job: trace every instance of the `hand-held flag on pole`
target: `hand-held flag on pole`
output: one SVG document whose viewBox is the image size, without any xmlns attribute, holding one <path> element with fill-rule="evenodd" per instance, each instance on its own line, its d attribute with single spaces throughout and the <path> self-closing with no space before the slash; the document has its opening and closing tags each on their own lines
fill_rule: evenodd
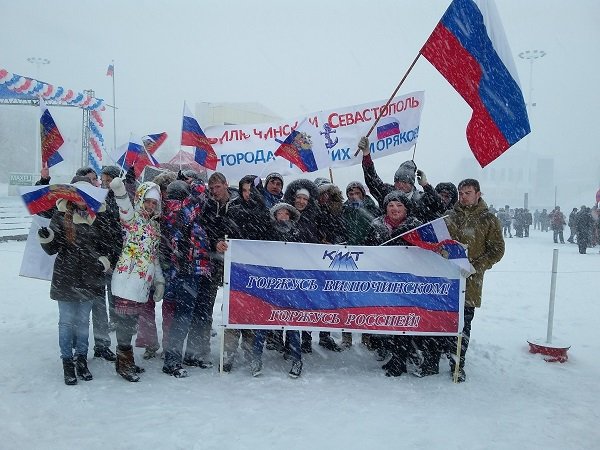
<svg viewBox="0 0 600 450">
<path fill-rule="evenodd" d="M 41 113 L 40 120 L 41 156 L 42 162 L 42 167 L 51 167 L 63 161 L 62 157 L 58 151 L 60 147 L 64 144 L 64 140 L 46 105 L 40 97 L 40 109 Z"/>
<path fill-rule="evenodd" d="M 475 272 L 468 259 L 465 248 L 460 242 L 452 239 L 446 225 L 444 218 L 439 218 L 422 225 L 401 235 L 404 240 L 416 246 L 439 253 L 450 261 L 456 264 L 463 270 L 469 273 Z"/>
<path fill-rule="evenodd" d="M 281 145 L 277 149 L 274 153 L 276 156 L 280 156 L 286 159 L 296 166 L 303 172 L 312 172 L 329 166 L 327 158 L 322 157 L 324 153 L 326 156 L 324 141 L 318 129 L 311 124 L 306 118 L 286 137 L 284 141 L 279 141 Z"/>
<path fill-rule="evenodd" d="M 450 83 L 472 108 L 473 112 L 466 131 L 468 143 L 480 165 L 484 167 L 525 136 L 531 131 L 526 108 L 511 52 L 495 6 L 490 0 L 453 0 L 445 13 L 420 52 Z"/>
<path fill-rule="evenodd" d="M 168 136 L 166 132 L 155 134 L 150 134 L 142 137 L 142 141 L 144 146 L 146 150 L 150 155 L 154 155 L 157 149 L 164 143 Z"/>
<path fill-rule="evenodd" d="M 210 142 L 201 128 L 198 122 L 194 117 L 184 101 L 183 121 L 182 126 L 181 145 L 195 147 L 195 153 L 194 158 L 196 162 L 203 166 L 212 170 L 216 170 L 218 159 L 217 155 Z"/>
<path fill-rule="evenodd" d="M 141 174 L 144 168 L 148 165 L 155 166 L 155 167 L 159 165 L 158 161 L 150 154 L 147 151 L 142 144 L 133 141 L 135 140 L 131 138 L 126 151 L 116 163 L 123 168 L 122 169 L 126 171 L 133 167 L 135 173 L 135 177 L 138 178 Z"/>
</svg>

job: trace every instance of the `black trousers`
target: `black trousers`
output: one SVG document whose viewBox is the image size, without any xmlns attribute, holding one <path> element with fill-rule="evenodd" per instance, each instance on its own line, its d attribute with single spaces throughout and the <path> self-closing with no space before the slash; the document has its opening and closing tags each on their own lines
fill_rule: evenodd
<svg viewBox="0 0 600 450">
<path fill-rule="evenodd" d="M 132 340 L 133 335 L 136 334 L 136 330 L 138 319 L 138 314 L 128 315 L 124 315 L 116 314 L 115 316 L 117 345 L 122 346 L 131 346 Z"/>
<path fill-rule="evenodd" d="M 475 311 L 475 307 L 469 307 L 465 306 L 464 311 L 464 324 L 462 332 L 461 352 L 460 353 L 459 364 L 460 368 L 464 368 L 466 352 L 467 352 L 469 344 L 471 331 L 471 324 L 474 317 Z M 451 342 L 453 343 L 452 353 L 456 353 L 457 341 L 458 338 L 452 338 Z M 450 364 L 451 370 L 454 370 L 455 364 L 454 359 L 450 359 Z"/>
</svg>

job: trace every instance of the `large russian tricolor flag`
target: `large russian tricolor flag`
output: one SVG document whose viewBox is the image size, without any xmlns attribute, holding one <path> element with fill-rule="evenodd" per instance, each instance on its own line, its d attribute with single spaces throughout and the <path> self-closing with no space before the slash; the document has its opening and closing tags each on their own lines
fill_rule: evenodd
<svg viewBox="0 0 600 450">
<path fill-rule="evenodd" d="M 419 53 L 427 58 L 461 95 L 473 110 L 466 132 L 468 143 L 480 165 L 484 167 L 529 133 L 530 127 L 527 112 L 512 55 L 494 4 L 489 0 L 454 0 Z"/>
<path fill-rule="evenodd" d="M 181 145 L 195 147 L 195 161 L 201 165 L 215 171 L 219 160 L 217 155 L 209 140 L 201 128 L 198 122 L 192 114 L 184 101 L 183 121 L 182 128 Z"/>
<path fill-rule="evenodd" d="M 58 151 L 60 147 L 64 144 L 64 140 L 46 105 L 44 101 L 40 97 L 40 110 L 41 114 L 40 119 L 41 156 L 43 167 L 51 167 L 63 161 L 62 157 Z"/>
</svg>

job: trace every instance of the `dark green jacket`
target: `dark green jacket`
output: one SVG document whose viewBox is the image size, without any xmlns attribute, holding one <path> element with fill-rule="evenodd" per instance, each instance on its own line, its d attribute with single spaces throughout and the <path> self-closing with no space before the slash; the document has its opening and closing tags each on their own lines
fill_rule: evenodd
<svg viewBox="0 0 600 450">
<path fill-rule="evenodd" d="M 502 227 L 499 220 L 490 212 L 484 200 L 480 199 L 477 205 L 467 207 L 457 204 L 448 214 L 446 221 L 451 237 L 468 246 L 468 257 L 476 272 L 467 279 L 466 284 L 465 304 L 469 307 L 481 307 L 483 280 L 485 271 L 489 269 L 503 257 L 505 249 L 505 245 L 502 233 Z"/>
</svg>

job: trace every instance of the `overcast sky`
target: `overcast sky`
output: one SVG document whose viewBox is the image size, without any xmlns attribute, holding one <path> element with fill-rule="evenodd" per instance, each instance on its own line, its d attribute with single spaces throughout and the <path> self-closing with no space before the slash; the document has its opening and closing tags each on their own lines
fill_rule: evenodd
<svg viewBox="0 0 600 450">
<path fill-rule="evenodd" d="M 449 0 L 317 1 L 190 1 L 62 0 L 51 5 L 46 0 L 29 0 L 25 2 L 2 1 L 2 14 L 0 66 L 11 72 L 33 77 L 74 90 L 94 89 L 97 96 L 112 104 L 112 80 L 105 75 L 108 64 L 114 59 L 117 103 L 117 143 L 124 143 L 132 132 L 139 135 L 162 131 L 169 132 L 171 148 L 177 148 L 183 102 L 259 102 L 283 118 L 316 111 L 388 98 L 449 4 Z M 537 105 L 530 114 L 533 131 L 529 144 L 532 151 L 557 158 L 557 172 L 565 184 L 573 174 L 582 173 L 596 186 L 599 177 L 597 108 L 600 103 L 598 64 L 600 3 L 595 0 L 503 0 L 496 3 L 515 59 L 526 101 L 530 93 L 530 63 L 517 57 L 520 51 L 538 49 L 548 53 L 533 64 L 533 98 Z M 449 161 L 470 155 L 464 132 L 471 111 L 463 100 L 426 60 L 421 57 L 400 92 L 424 90 L 426 97 L 416 161 L 437 179 L 442 181 Z M 39 68 L 26 60 L 30 56 L 47 58 L 52 62 Z M 112 118 L 106 113 L 106 139 L 112 144 Z M 527 148 L 524 142 L 508 152 Z M 78 113 L 73 120 L 81 121 Z"/>
</svg>

